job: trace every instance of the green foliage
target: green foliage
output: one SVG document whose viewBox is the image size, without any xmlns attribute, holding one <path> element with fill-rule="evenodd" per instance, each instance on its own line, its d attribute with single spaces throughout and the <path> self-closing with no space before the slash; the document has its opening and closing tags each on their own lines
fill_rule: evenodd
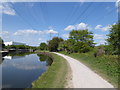
<svg viewBox="0 0 120 90">
<path fill-rule="evenodd" d="M 5 46 L 4 42 L 0 36 L 0 50 L 2 50 Z"/>
<path fill-rule="evenodd" d="M 6 46 L 6 49 L 16 49 L 16 46 L 14 45 L 10 45 Z"/>
<path fill-rule="evenodd" d="M 60 44 L 58 49 L 61 51 L 65 51 L 69 53 L 77 52 L 82 53 L 84 53 L 90 51 L 94 45 L 93 41 L 93 37 L 92 32 L 90 32 L 87 30 L 73 30 L 72 32 L 71 30 L 69 37 L 70 35 L 69 39 L 62 42 Z"/>
<path fill-rule="evenodd" d="M 45 43 L 41 43 L 39 47 L 41 51 L 42 50 L 47 50 L 48 48 L 47 44 Z"/>
<path fill-rule="evenodd" d="M 0 36 L 0 44 L 4 43 L 3 42 L 2 38 Z"/>
<path fill-rule="evenodd" d="M 109 32 L 107 41 L 108 43 L 108 47 L 105 48 L 108 49 L 109 52 L 110 50 L 109 54 L 118 54 L 119 53 L 119 49 L 118 49 L 120 46 L 120 36 L 119 38 L 120 30 L 120 22 L 116 23 L 118 24 L 112 25 L 110 32 Z"/>
<path fill-rule="evenodd" d="M 9 49 L 31 49 L 36 50 L 38 48 L 36 47 L 24 45 L 9 45 L 4 48 Z"/>
<path fill-rule="evenodd" d="M 48 56 L 49 55 L 41 54 L 37 54 L 37 56 L 38 56 L 40 61 L 46 61 L 46 65 L 49 66 L 52 64 L 53 60 L 51 59 L 54 59 Z"/>
<path fill-rule="evenodd" d="M 94 50 L 86 53 L 74 53 L 68 54 L 64 52 L 62 52 L 60 53 L 67 54 L 69 56 L 78 60 L 84 64 L 89 67 L 94 71 L 100 75 L 105 79 L 112 83 L 115 87 L 117 87 L 119 80 L 118 81 L 120 71 L 119 71 L 118 67 L 119 68 L 118 56 L 116 55 L 106 55 L 100 56 L 95 58 L 93 55 L 94 54 Z M 97 48 L 99 48 L 98 46 Z"/>
<path fill-rule="evenodd" d="M 60 43 L 58 48 L 60 52 L 61 51 L 72 52 L 74 51 L 73 48 L 74 43 L 75 45 L 75 40 L 71 39 L 67 39 L 69 40 L 66 40 Z"/>
<path fill-rule="evenodd" d="M 74 30 L 70 32 L 69 38 L 75 40 L 77 42 L 79 42 L 80 41 L 85 43 L 89 45 L 89 46 L 93 46 L 94 45 L 93 42 L 93 35 L 92 34 L 94 33 L 87 31 L 89 30 Z"/>
<path fill-rule="evenodd" d="M 12 52 L 7 55 L 12 56 L 25 56 L 33 53 L 29 52 L 24 52 L 14 51 L 16 52 Z"/>
<path fill-rule="evenodd" d="M 54 52 L 58 51 L 58 47 L 61 41 L 62 43 L 63 39 L 58 37 L 54 37 L 52 40 L 48 41 L 48 47 L 49 51 L 56 51 Z"/>
<path fill-rule="evenodd" d="M 46 88 L 46 90 L 48 90 L 48 88 L 65 88 L 66 82 L 66 78 L 69 78 L 67 77 L 68 75 L 68 71 L 69 67 L 65 59 L 57 55 L 52 53 L 53 59 L 54 57 L 52 65 L 48 68 L 48 70 L 44 73 L 36 80 L 32 83 L 32 88 Z"/>
<path fill-rule="evenodd" d="M 74 45 L 74 52 L 84 53 L 90 51 L 91 47 L 84 42 L 80 41 L 78 43 L 77 41 Z"/>
</svg>

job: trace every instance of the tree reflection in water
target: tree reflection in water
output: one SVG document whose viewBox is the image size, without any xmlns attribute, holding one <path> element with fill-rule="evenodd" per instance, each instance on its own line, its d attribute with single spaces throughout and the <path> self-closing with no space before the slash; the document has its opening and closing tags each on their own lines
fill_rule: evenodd
<svg viewBox="0 0 120 90">
<path fill-rule="evenodd" d="M 46 55 L 42 54 L 37 54 L 37 56 L 38 56 L 40 61 L 46 61 L 46 66 L 50 66 L 51 65 L 53 61 L 52 58 Z"/>
</svg>

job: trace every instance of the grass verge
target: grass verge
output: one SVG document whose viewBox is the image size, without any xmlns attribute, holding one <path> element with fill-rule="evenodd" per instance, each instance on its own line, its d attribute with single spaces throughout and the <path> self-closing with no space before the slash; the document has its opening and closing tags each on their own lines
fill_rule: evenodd
<svg viewBox="0 0 120 90">
<path fill-rule="evenodd" d="M 117 58 L 118 58 L 117 56 L 113 56 L 112 54 L 112 56 L 108 55 L 100 56 L 95 58 L 93 55 L 93 52 L 83 53 L 79 54 L 81 53 L 74 53 L 68 54 L 64 52 L 59 52 L 62 53 L 78 60 L 83 63 L 90 68 L 95 72 L 105 79 L 109 82 L 115 87 L 117 88 L 118 86 L 118 76 L 119 78 L 118 66 L 119 64 Z"/>
<path fill-rule="evenodd" d="M 32 88 L 64 88 L 67 80 L 66 79 L 68 72 L 68 65 L 65 59 L 53 53 L 51 53 L 53 57 L 53 63 L 52 64 L 45 73 L 42 74 L 42 76 L 40 76 L 37 80 L 32 83 Z"/>
</svg>

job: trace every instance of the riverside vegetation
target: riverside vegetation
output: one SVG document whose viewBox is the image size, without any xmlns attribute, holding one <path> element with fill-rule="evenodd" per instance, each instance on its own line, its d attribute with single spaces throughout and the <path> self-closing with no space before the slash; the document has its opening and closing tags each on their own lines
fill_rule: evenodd
<svg viewBox="0 0 120 90">
<path fill-rule="evenodd" d="M 66 40 L 61 39 L 63 38 L 57 37 L 53 37 L 52 40 L 49 40 L 48 43 L 41 43 L 39 47 L 37 47 L 37 50 L 43 51 L 44 49 L 45 51 L 47 50 L 51 52 L 58 52 L 63 53 L 76 59 L 82 62 L 89 67 L 94 71 L 110 82 L 116 87 L 118 87 L 120 71 L 119 72 L 120 64 L 119 66 L 120 44 L 120 36 L 119 38 L 120 30 L 120 22 L 119 22 L 114 25 L 112 25 L 108 35 L 107 34 L 108 38 L 105 40 L 108 42 L 103 45 L 95 46 L 96 44 L 93 39 L 94 36 L 92 32 L 89 32 L 89 30 L 72 30 L 69 35 L 69 38 Z M 33 88 L 63 88 L 65 85 L 65 78 L 67 75 L 67 70 L 68 68 L 67 63 L 63 58 L 52 53 L 52 54 L 54 58 L 53 63 L 45 73 L 32 84 Z"/>
<path fill-rule="evenodd" d="M 68 68 L 69 68 L 67 63 L 66 60 L 63 60 L 65 59 L 55 54 L 51 53 L 53 58 L 53 63 L 52 64 L 46 72 L 35 81 L 32 83 L 32 88 L 65 88 L 66 82 L 67 84 L 67 79 L 66 78 L 68 77 L 66 77 L 68 73 Z"/>
<path fill-rule="evenodd" d="M 103 45 L 95 46 L 96 43 L 94 43 L 93 38 L 93 33 L 88 31 L 89 30 L 72 30 L 69 35 L 69 39 L 65 40 L 62 40 L 64 39 L 57 37 L 55 37 L 51 40 L 47 42 L 49 43 L 45 45 L 45 44 L 39 46 L 43 49 L 42 50 L 44 49 L 41 47 L 45 46 L 45 50 L 53 51 L 62 53 L 72 57 L 82 62 L 87 66 L 91 68 L 92 70 L 100 75 L 105 79 L 114 85 L 114 87 L 118 87 L 119 79 L 119 73 L 120 75 L 119 66 L 119 51 L 120 41 L 119 43 L 120 37 L 118 36 L 120 25 L 119 21 L 116 25 L 112 25 L 111 29 L 108 35 L 107 34 L 108 38 L 107 40 L 106 38 L 107 44 Z"/>
<path fill-rule="evenodd" d="M 65 52 L 61 51 L 63 52 L 59 52 L 61 53 L 69 56 L 78 60 L 83 63 L 90 68 L 95 72 L 105 79 L 106 80 L 117 88 L 118 87 L 119 77 L 119 71 L 118 66 L 119 68 L 118 56 L 114 55 L 106 55 L 95 57 L 94 57 L 93 53 L 94 55 L 94 51 L 93 51 L 86 53 L 73 53 L 69 54 Z"/>
</svg>

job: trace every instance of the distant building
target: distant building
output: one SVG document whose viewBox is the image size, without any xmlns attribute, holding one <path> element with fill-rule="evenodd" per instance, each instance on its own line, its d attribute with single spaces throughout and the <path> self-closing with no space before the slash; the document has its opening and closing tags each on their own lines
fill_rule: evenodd
<svg viewBox="0 0 120 90">
<path fill-rule="evenodd" d="M 26 56 L 6 56 L 2 58 L 7 59 L 11 59 L 9 60 L 14 59 L 24 58 Z"/>
<path fill-rule="evenodd" d="M 12 45 L 27 45 L 25 43 L 15 42 L 11 41 L 9 42 L 4 42 L 5 46 Z"/>
</svg>

